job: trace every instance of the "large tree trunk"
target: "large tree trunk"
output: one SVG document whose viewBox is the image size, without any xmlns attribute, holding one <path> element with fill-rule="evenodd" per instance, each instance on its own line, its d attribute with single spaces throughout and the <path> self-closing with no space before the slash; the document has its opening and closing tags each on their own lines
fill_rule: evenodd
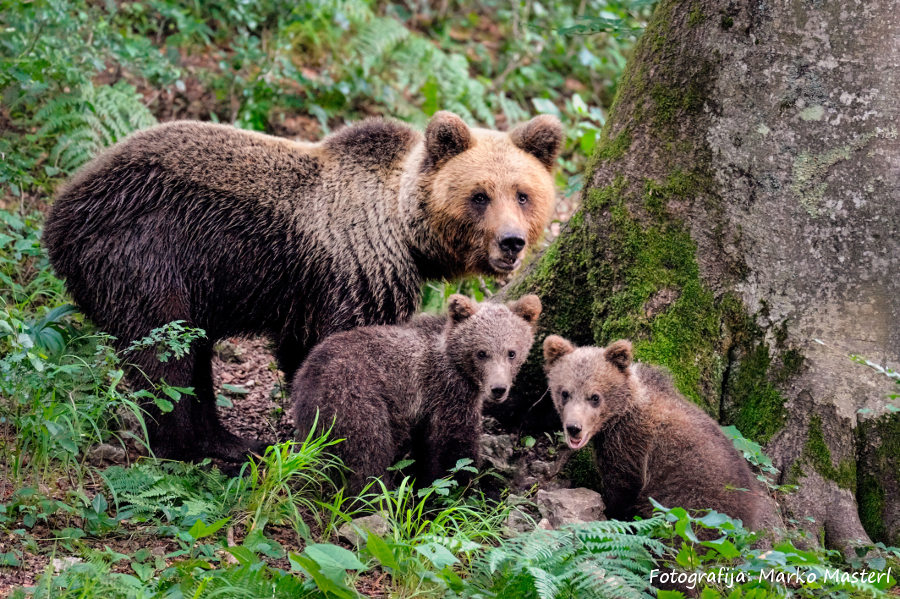
<svg viewBox="0 0 900 599">
<path fill-rule="evenodd" d="M 626 72 L 601 143 L 586 178 L 583 206 L 544 254 L 509 286 L 509 295 L 538 292 L 544 301 L 543 331 L 562 334 L 581 344 L 605 344 L 621 336 L 633 339 L 638 359 L 669 366 L 681 391 L 724 423 L 735 423 L 744 435 L 763 443 L 781 471 L 781 482 L 799 486 L 781 502 L 787 513 L 837 548 L 868 539 L 858 516 L 857 498 L 869 535 L 893 543 L 900 541 L 900 420 L 887 407 L 893 381 L 848 358 L 853 353 L 896 367 L 900 349 L 898 274 L 900 265 L 900 155 L 896 133 L 900 117 L 900 12 L 892 2 L 789 0 L 750 3 L 721 0 L 661 0 Z M 536 363 L 520 378 L 521 406 L 530 406 L 546 387 Z"/>
</svg>

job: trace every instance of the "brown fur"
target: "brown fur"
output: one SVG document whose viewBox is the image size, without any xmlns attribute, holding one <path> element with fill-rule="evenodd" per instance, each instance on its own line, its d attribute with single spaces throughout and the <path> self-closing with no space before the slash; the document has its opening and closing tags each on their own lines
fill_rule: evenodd
<svg viewBox="0 0 900 599">
<path fill-rule="evenodd" d="M 551 334 L 544 342 L 545 366 L 554 403 L 563 423 L 564 434 L 570 447 L 579 448 L 593 439 L 603 486 L 607 517 L 621 519 L 652 515 L 651 497 L 666 507 L 682 507 L 688 509 L 713 509 L 739 519 L 752 530 L 777 521 L 772 500 L 767 496 L 746 462 L 724 435 L 715 421 L 677 392 L 668 373 L 656 367 L 632 362 L 631 344 L 627 341 L 618 341 L 605 348 L 589 347 L 576 348 L 563 338 Z"/>
<path fill-rule="evenodd" d="M 471 458 L 478 462 L 482 404 L 488 396 L 501 402 L 507 395 L 515 375 L 526 358 L 533 341 L 534 324 L 542 308 L 537 296 L 528 296 L 508 305 L 490 303 L 476 304 L 464 296 L 454 295 L 450 299 L 449 318 L 419 316 L 406 325 L 364 327 L 333 335 L 314 348 L 297 375 L 291 394 L 295 423 L 302 438 L 308 434 L 318 414 L 318 429 L 325 430 L 334 423 L 332 438 L 345 438 L 334 450 L 352 472 L 347 486 L 358 493 L 370 477 L 380 476 L 408 450 L 417 463 L 418 480 L 427 484 L 442 476 L 462 458 Z"/>
<path fill-rule="evenodd" d="M 123 345 L 170 321 L 182 320 L 207 332 L 207 340 L 195 342 L 188 357 L 176 362 L 158 363 L 152 350 L 127 357 L 139 367 L 129 372 L 132 384 L 147 388 L 148 380 L 193 387 L 197 397 L 181 401 L 170 414 L 154 413 L 158 425 L 150 427 L 152 446 L 159 456 L 182 458 L 209 455 L 239 460 L 250 444 L 225 433 L 215 414 L 210 358 L 213 342 L 226 336 L 266 333 L 276 341 L 278 363 L 290 378 L 312 346 L 327 335 L 358 326 L 402 322 L 415 311 L 424 279 L 507 271 L 517 266 L 525 248 L 505 253 L 499 249 L 504 233 L 517 230 L 531 244 L 546 224 L 555 198 L 546 153 L 556 153 L 562 133 L 559 123 L 542 120 L 523 125 L 542 133 L 527 135 L 471 129 L 451 113 L 437 113 L 423 135 L 401 123 L 372 119 L 339 131 L 318 143 L 300 143 L 220 125 L 191 122 L 168 123 L 135 134 L 86 165 L 61 191 L 48 217 L 44 240 L 53 264 L 83 312 Z M 471 199 L 474 189 L 489 191 L 489 203 L 476 206 Z M 520 207 L 513 191 L 527 190 L 529 201 Z"/>
</svg>

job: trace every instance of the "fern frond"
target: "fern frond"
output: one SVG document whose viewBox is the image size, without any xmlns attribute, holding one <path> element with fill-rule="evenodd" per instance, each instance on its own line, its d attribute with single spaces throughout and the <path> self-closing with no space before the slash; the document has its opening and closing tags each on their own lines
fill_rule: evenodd
<svg viewBox="0 0 900 599">
<path fill-rule="evenodd" d="M 75 91 L 52 98 L 35 114 L 34 122 L 40 125 L 36 135 L 40 139 L 56 139 L 49 154 L 53 165 L 67 173 L 74 171 L 104 148 L 124 138 L 133 131 L 151 126 L 157 122 L 133 86 L 120 82 L 113 86 L 95 87 L 90 83 Z"/>
</svg>

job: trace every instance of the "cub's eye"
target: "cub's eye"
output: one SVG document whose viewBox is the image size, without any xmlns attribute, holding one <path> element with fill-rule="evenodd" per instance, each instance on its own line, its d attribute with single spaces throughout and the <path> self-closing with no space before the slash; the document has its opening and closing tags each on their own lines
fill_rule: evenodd
<svg viewBox="0 0 900 599">
<path fill-rule="evenodd" d="M 589 401 L 595 406 L 599 404 L 600 402 L 600 397 L 598 394 L 594 394 L 590 396 Z"/>
<path fill-rule="evenodd" d="M 508 356 L 510 360 L 511 360 L 515 359 L 517 354 L 516 353 L 513 349 L 508 352 Z"/>
<path fill-rule="evenodd" d="M 569 400 L 570 396 L 569 392 L 565 390 L 563 390 L 560 395 L 563 402 L 567 402 Z"/>
<path fill-rule="evenodd" d="M 483 350 L 479 350 L 476 355 L 478 359 L 483 360 L 487 358 L 488 357 L 487 352 Z"/>
<path fill-rule="evenodd" d="M 486 205 L 490 201 L 488 195 L 482 192 L 478 192 L 471 197 L 472 202 L 477 205 Z"/>
<path fill-rule="evenodd" d="M 529 198 L 527 194 L 520 192 L 517 195 L 517 200 L 520 205 L 522 205 L 526 204 L 529 200 Z"/>
</svg>

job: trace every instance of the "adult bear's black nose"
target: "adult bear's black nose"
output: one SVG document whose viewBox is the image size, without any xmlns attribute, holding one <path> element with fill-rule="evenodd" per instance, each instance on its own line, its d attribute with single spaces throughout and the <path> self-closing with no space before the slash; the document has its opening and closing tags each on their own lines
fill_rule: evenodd
<svg viewBox="0 0 900 599">
<path fill-rule="evenodd" d="M 580 434 L 582 430 L 582 427 L 577 425 L 567 425 L 566 430 L 571 438 L 577 438 Z"/>
<path fill-rule="evenodd" d="M 525 247 L 526 243 L 525 239 L 518 234 L 509 234 L 502 237 L 499 242 L 500 249 L 505 252 L 511 254 L 517 254 Z"/>
<path fill-rule="evenodd" d="M 503 386 L 496 386 L 492 387 L 491 391 L 493 398 L 498 399 L 502 397 L 507 391 L 507 387 Z"/>
</svg>

